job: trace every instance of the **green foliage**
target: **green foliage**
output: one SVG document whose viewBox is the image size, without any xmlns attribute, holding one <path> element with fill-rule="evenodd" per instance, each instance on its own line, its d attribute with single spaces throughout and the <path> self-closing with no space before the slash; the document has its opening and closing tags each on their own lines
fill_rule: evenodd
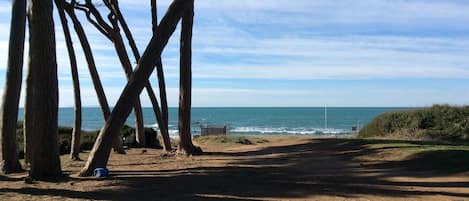
<svg viewBox="0 0 469 201">
<path fill-rule="evenodd" d="M 404 136 L 410 138 L 421 139 L 454 140 L 465 140 L 469 139 L 469 106 L 460 107 L 445 105 L 436 105 L 430 108 L 412 110 L 387 112 L 377 117 L 360 131 L 359 136 L 363 138 L 370 137 Z"/>
<path fill-rule="evenodd" d="M 58 138 L 59 144 L 59 148 L 60 154 L 66 154 L 70 153 L 71 145 L 71 135 L 73 128 L 69 127 L 59 127 L 58 129 L 59 139 Z M 81 150 L 90 150 L 93 146 L 98 133 L 98 131 L 82 131 L 80 136 Z M 20 158 L 24 158 L 24 141 L 23 126 L 23 122 L 19 121 L 17 124 L 17 138 L 19 154 Z"/>
<path fill-rule="evenodd" d="M 66 154 L 70 153 L 71 145 L 71 135 L 74 128 L 68 127 L 62 127 L 62 126 L 58 128 L 59 142 L 60 154 Z M 100 131 L 82 131 L 80 138 L 80 146 L 81 150 L 91 150 L 94 145 L 96 138 Z M 19 121 L 17 124 L 17 138 L 19 154 L 19 157 L 22 158 L 24 157 L 24 141 L 23 126 L 23 122 Z M 149 128 L 145 128 L 145 134 L 148 139 L 155 138 L 155 140 L 149 140 L 149 143 L 151 143 L 150 147 L 158 148 L 161 147 L 159 142 L 156 138 L 156 133 L 153 129 Z M 126 125 L 121 129 L 121 136 L 125 136 L 127 137 L 131 136 L 135 137 L 135 129 Z"/>
<path fill-rule="evenodd" d="M 91 150 L 94 145 L 94 143 L 99 132 L 97 131 L 83 131 L 81 132 L 80 141 L 80 149 L 83 150 Z M 70 132 L 70 134 L 69 137 L 71 134 Z"/>
<path fill-rule="evenodd" d="M 121 132 L 120 130 L 122 136 L 124 137 L 128 137 L 134 134 L 135 134 L 135 128 L 131 127 L 127 125 L 125 125 L 121 128 Z"/>
<path fill-rule="evenodd" d="M 121 135 L 124 139 L 124 145 L 130 147 L 141 147 L 143 146 L 136 143 L 136 129 L 127 125 L 124 125 L 121 129 L 120 134 L 121 132 Z M 157 136 L 157 132 L 152 128 L 149 128 L 145 127 L 144 130 L 145 137 L 146 139 L 146 144 L 142 147 L 153 148 L 162 148 L 160 141 Z"/>
</svg>

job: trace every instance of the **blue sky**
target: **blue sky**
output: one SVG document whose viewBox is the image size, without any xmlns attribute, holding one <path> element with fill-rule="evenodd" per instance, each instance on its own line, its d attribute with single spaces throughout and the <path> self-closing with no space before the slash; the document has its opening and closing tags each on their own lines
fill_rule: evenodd
<svg viewBox="0 0 469 201">
<path fill-rule="evenodd" d="M 335 0 L 256 0 L 196 0 L 195 22 L 193 44 L 193 106 L 419 106 L 428 106 L 436 103 L 469 104 L 469 16 L 469 0 Z M 95 51 L 96 60 L 110 103 L 115 103 L 125 83 L 124 74 L 115 55 L 112 44 L 101 36 L 88 24 L 86 28 Z M 149 2 L 141 0 L 120 0 L 122 8 L 142 53 L 151 36 L 151 26 Z M 57 35 L 60 94 L 61 107 L 73 106 L 73 93 L 69 65 L 60 25 L 56 24 Z M 178 94 L 178 51 L 179 34 L 175 33 L 163 55 L 164 66 L 167 79 L 170 106 L 177 106 Z M 10 1 L 0 0 L 0 89 L 4 85 L 9 31 Z M 97 106 L 97 102 L 81 49 L 77 46 L 83 102 L 84 106 Z M 160 0 L 160 18 L 169 4 L 170 0 Z M 143 106 L 151 106 L 144 93 L 142 99 Z M 153 75 L 152 82 L 156 86 L 156 79 Z"/>
</svg>

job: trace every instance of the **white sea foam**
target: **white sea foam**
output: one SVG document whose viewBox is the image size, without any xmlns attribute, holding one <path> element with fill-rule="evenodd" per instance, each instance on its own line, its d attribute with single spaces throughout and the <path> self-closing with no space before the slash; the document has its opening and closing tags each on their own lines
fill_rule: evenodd
<svg viewBox="0 0 469 201">
<path fill-rule="evenodd" d="M 156 129 L 159 128 L 158 123 L 153 124 L 145 125 L 145 127 Z"/>
<path fill-rule="evenodd" d="M 232 127 L 229 129 L 229 133 L 238 134 L 275 134 L 282 135 L 280 134 L 293 135 L 347 135 L 353 133 L 349 130 L 329 128 L 325 129 L 326 128 L 306 128 L 302 127 L 296 128 L 280 127 L 274 128 L 276 127 L 257 127 Z M 174 125 L 169 125 L 169 134 L 171 138 L 178 138 L 179 136 L 178 128 Z M 195 135 L 200 134 L 200 131 L 198 127 L 192 127 L 192 134 Z M 156 124 L 149 125 L 155 130 L 158 131 L 158 125 Z"/>
<path fill-rule="evenodd" d="M 352 132 L 351 131 L 340 129 L 335 129 L 331 128 L 327 129 L 321 128 L 291 128 L 281 127 L 277 128 L 257 127 L 237 127 L 235 128 L 230 129 L 231 134 L 232 133 L 251 134 L 257 134 L 255 133 L 264 134 L 281 134 L 302 135 L 334 135 L 349 134 Z"/>
</svg>

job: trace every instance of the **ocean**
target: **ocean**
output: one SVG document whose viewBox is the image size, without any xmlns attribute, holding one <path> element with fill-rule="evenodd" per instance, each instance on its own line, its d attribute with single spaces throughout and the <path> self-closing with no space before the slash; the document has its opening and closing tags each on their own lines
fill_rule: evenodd
<svg viewBox="0 0 469 201">
<path fill-rule="evenodd" d="M 349 135 L 353 134 L 352 127 L 355 126 L 360 128 L 382 113 L 387 111 L 408 109 L 410 108 L 383 108 L 347 107 L 318 107 L 284 108 L 233 108 L 192 108 L 192 132 L 194 136 L 200 134 L 200 126 L 222 126 L 227 125 L 229 134 L 270 135 L 309 135 L 332 136 Z M 100 108 L 83 108 L 83 123 L 82 125 L 84 130 L 97 130 L 101 128 L 104 122 Z M 64 126 L 73 126 L 73 108 L 59 108 L 59 125 Z M 171 136 L 177 136 L 178 113 L 177 108 L 169 108 L 169 128 Z M 143 108 L 143 113 L 145 126 L 156 128 L 157 126 L 154 114 L 152 108 Z M 127 125 L 133 126 L 133 115 L 131 115 L 127 121 Z M 19 119 L 23 120 L 23 109 L 20 109 Z"/>
</svg>

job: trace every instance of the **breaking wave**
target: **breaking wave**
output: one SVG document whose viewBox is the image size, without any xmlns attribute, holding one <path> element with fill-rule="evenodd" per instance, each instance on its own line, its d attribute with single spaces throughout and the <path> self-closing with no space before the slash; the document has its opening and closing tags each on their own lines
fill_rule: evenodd
<svg viewBox="0 0 469 201">
<path fill-rule="evenodd" d="M 330 128 L 296 128 L 280 127 L 276 128 L 268 127 L 229 127 L 228 132 L 232 134 L 262 134 L 285 135 L 318 135 L 322 136 L 333 135 L 348 135 L 353 134 L 351 130 L 340 129 Z M 169 133 L 170 137 L 178 137 L 178 129 L 176 125 L 169 125 Z M 194 126 L 192 128 L 192 135 L 200 135 L 200 127 Z M 157 124 L 153 124 L 149 125 L 155 130 L 159 130 Z"/>
<path fill-rule="evenodd" d="M 343 135 L 351 134 L 353 133 L 349 130 L 337 129 L 331 128 L 327 129 L 323 128 L 289 128 L 283 127 L 277 128 L 255 127 L 236 127 L 236 128 L 229 129 L 231 133 L 242 134 L 279 134 L 302 135 Z"/>
</svg>

